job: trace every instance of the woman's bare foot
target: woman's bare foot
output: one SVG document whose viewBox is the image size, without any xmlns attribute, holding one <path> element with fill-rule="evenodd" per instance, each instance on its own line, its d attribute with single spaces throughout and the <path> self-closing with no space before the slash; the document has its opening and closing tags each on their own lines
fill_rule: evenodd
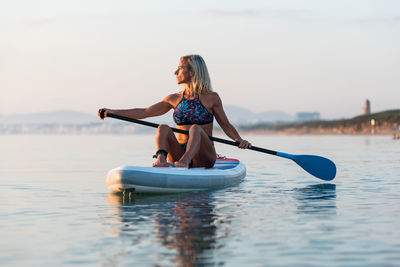
<svg viewBox="0 0 400 267">
<path fill-rule="evenodd" d="M 189 167 L 189 163 L 185 161 L 181 160 L 180 160 L 178 161 L 177 161 L 174 163 L 175 167 L 179 167 L 186 168 L 188 169 Z"/>
<path fill-rule="evenodd" d="M 152 166 L 155 167 L 169 167 L 169 165 L 166 160 L 164 155 L 159 155 L 159 156 L 153 164 Z"/>
</svg>

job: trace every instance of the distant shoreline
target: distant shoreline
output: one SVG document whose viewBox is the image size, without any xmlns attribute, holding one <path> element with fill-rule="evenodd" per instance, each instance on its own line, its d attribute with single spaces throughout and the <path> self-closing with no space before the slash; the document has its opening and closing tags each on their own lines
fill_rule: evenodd
<svg viewBox="0 0 400 267">
<path fill-rule="evenodd" d="M 331 120 L 318 120 L 302 122 L 286 122 L 264 123 L 249 125 L 235 125 L 241 133 L 245 134 L 268 135 L 391 135 L 400 136 L 400 110 L 390 110 L 371 114 L 358 116 L 351 119 Z M 106 122 L 68 123 L 28 123 L 6 124 L 0 124 L 0 135 L 5 135 L 54 134 L 75 135 L 86 134 L 90 135 L 103 134 L 144 134 L 151 133 L 155 130 L 147 127 L 140 126 L 130 123 L 114 121 L 108 121 Z M 215 133 L 220 133 L 222 130 L 215 124 Z"/>
<path fill-rule="evenodd" d="M 329 130 L 325 129 L 321 130 L 322 129 L 305 128 L 297 129 L 293 128 L 289 128 L 285 130 L 267 130 L 269 129 L 261 130 L 242 130 L 241 133 L 249 134 L 254 135 L 322 135 L 349 135 L 360 136 L 364 135 L 379 136 L 379 135 L 386 136 L 392 136 L 393 134 L 400 135 L 400 130 L 395 131 L 388 129 L 380 129 L 374 132 L 372 131 L 354 131 L 350 128 L 346 129 L 333 129 Z"/>
<path fill-rule="evenodd" d="M 276 134 L 285 135 L 395 135 L 400 135 L 400 110 L 390 110 L 381 112 L 358 116 L 351 119 L 347 119 L 327 121 L 322 121 L 320 120 L 294 123 L 292 123 L 257 124 L 257 125 L 239 127 L 241 132 L 270 135 Z"/>
</svg>

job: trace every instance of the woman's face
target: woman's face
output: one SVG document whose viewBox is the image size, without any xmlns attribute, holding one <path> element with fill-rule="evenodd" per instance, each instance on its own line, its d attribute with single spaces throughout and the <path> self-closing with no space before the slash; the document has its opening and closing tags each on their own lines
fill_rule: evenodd
<svg viewBox="0 0 400 267">
<path fill-rule="evenodd" d="M 180 62 L 177 69 L 174 74 L 175 74 L 177 81 L 178 84 L 182 84 L 186 83 L 186 84 L 190 83 L 192 78 L 193 72 L 188 65 L 184 60 L 180 60 Z"/>
</svg>

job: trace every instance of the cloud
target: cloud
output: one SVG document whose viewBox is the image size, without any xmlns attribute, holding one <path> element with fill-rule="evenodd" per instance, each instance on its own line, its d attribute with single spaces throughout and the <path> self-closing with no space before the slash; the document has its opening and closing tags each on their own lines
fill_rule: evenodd
<svg viewBox="0 0 400 267">
<path fill-rule="evenodd" d="M 219 9 L 210 9 L 206 10 L 206 13 L 217 16 L 226 17 L 247 17 L 260 16 L 261 14 L 262 13 L 258 10 L 253 10 L 249 9 L 245 10 L 237 10 L 231 11 Z"/>
<path fill-rule="evenodd" d="M 24 21 L 24 24 L 29 27 L 36 28 L 40 28 L 50 26 L 56 24 L 62 24 L 67 23 L 69 24 L 74 23 L 78 23 L 92 21 L 107 21 L 119 20 L 124 19 L 130 17 L 125 14 L 91 14 L 89 15 L 75 15 L 63 16 L 47 17 L 31 19 Z"/>
<path fill-rule="evenodd" d="M 46 18 L 34 19 L 30 19 L 26 21 L 27 26 L 33 28 L 40 28 L 45 27 L 45 26 L 54 24 L 60 21 L 62 19 L 54 17 L 52 18 Z"/>
<path fill-rule="evenodd" d="M 301 19 L 310 19 L 313 15 L 311 10 L 303 9 L 250 9 L 234 10 L 212 9 L 208 9 L 204 12 L 211 15 L 223 17 L 259 17 L 282 18 L 286 18 L 298 20 Z"/>
<path fill-rule="evenodd" d="M 391 25 L 395 25 L 400 24 L 400 15 L 389 15 L 383 16 L 384 15 L 380 16 L 370 17 L 358 19 L 355 20 L 351 22 L 357 24 L 364 24 L 375 25 L 382 24 Z"/>
<path fill-rule="evenodd" d="M 393 25 L 400 24 L 400 15 L 386 15 L 368 16 L 363 18 L 349 17 L 345 18 L 337 14 L 333 17 L 332 14 L 323 14 L 307 9 L 242 9 L 236 10 L 214 9 L 208 9 L 204 12 L 210 15 L 229 18 L 272 18 L 296 21 L 322 23 L 320 22 L 331 23 L 359 24 L 372 25 Z"/>
</svg>

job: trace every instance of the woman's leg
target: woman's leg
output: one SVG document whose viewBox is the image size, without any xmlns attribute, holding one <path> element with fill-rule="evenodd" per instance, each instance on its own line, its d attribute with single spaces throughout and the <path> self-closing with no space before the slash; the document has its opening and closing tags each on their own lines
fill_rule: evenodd
<svg viewBox="0 0 400 267">
<path fill-rule="evenodd" d="M 178 142 L 175 135 L 171 129 L 168 125 L 163 125 L 163 124 L 158 127 L 156 138 L 156 151 L 163 150 L 168 151 L 168 161 L 173 162 L 179 159 L 183 155 L 184 151 L 180 144 Z M 153 164 L 153 167 L 169 167 L 167 160 L 163 154 L 159 154 L 156 160 Z"/>
<path fill-rule="evenodd" d="M 211 168 L 214 164 L 216 160 L 216 154 L 215 149 L 211 141 L 208 136 L 202 128 L 198 125 L 193 125 L 189 130 L 189 135 L 186 152 L 182 156 L 179 161 L 175 162 L 175 166 L 188 168 L 191 161 L 193 161 L 193 167 L 202 167 Z"/>
</svg>

